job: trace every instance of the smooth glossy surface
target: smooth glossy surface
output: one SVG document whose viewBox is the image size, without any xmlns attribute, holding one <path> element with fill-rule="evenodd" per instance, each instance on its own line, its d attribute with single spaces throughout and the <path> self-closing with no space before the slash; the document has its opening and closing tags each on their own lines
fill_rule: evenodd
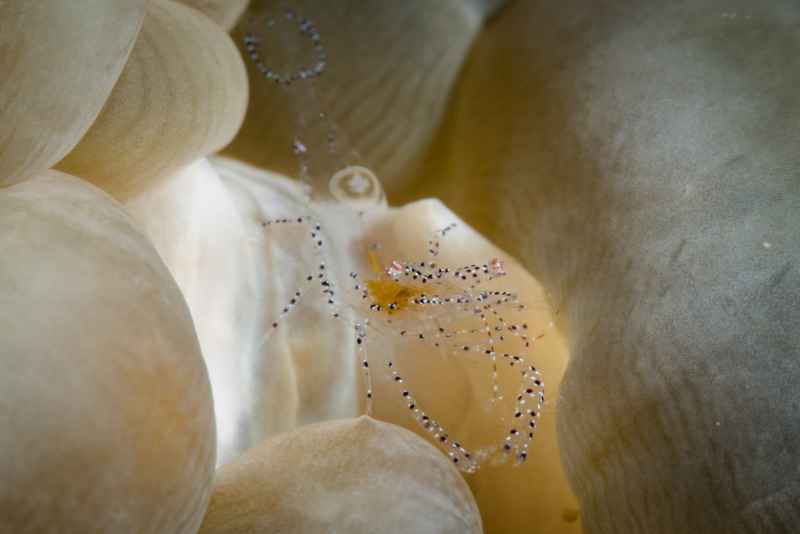
<svg viewBox="0 0 800 534">
<path fill-rule="evenodd" d="M 0 116 L 0 187 L 21 181 L 51 167 L 76 145 L 98 115 L 125 65 L 141 26 L 145 9 L 145 0 L 88 0 L 77 3 L 58 0 L 31 1 L 0 1 Z"/>
<path fill-rule="evenodd" d="M 230 31 L 235 25 L 239 18 L 246 9 L 250 0 L 177 0 L 200 11 L 217 23 L 226 31 Z"/>
<path fill-rule="evenodd" d="M 0 360 L 3 370 L 0 382 L 0 532 L 18 534 L 50 532 L 90 534 L 117 532 L 194 534 L 203 515 L 211 487 L 215 455 L 214 415 L 208 378 L 185 300 L 155 250 L 117 203 L 91 185 L 59 172 L 50 171 L 0 192 L 0 279 L 4 288 L 0 296 Z"/>
<path fill-rule="evenodd" d="M 219 150 L 231 140 L 238 130 L 245 113 L 248 98 L 247 81 L 242 60 L 228 35 L 218 26 L 194 9 L 170 0 L 150 0 L 143 27 L 126 67 L 96 122 L 74 150 L 57 167 L 92 182 L 120 200 L 144 190 L 198 158 Z"/>
<path fill-rule="evenodd" d="M 800 278 L 798 274 L 800 214 L 798 65 L 800 8 L 793 2 L 710 1 L 666 5 L 656 1 L 534 3 L 518 2 L 501 12 L 477 43 L 452 104 L 451 113 L 420 178 L 417 195 L 436 194 L 501 245 L 518 255 L 552 294 L 572 353 L 560 401 L 559 434 L 567 469 L 579 497 L 587 534 L 792 533 L 800 522 L 798 383 L 800 379 Z"/>
<path fill-rule="evenodd" d="M 216 478 L 213 495 L 200 534 L 241 534 L 259 532 L 275 532 L 305 534 L 375 534 L 409 532 L 424 534 L 481 534 L 480 517 L 473 498 L 460 475 L 444 456 L 433 447 L 413 434 L 396 426 L 361 417 L 311 425 L 269 439 L 221 469 Z"/>
</svg>

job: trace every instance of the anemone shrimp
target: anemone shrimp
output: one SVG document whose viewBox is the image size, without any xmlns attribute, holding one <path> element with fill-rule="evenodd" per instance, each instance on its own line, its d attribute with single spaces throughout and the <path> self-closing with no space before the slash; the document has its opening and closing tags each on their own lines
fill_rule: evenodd
<svg viewBox="0 0 800 534">
<path fill-rule="evenodd" d="M 350 287 L 337 284 L 328 273 L 322 226 L 307 216 L 273 219 L 261 222 L 264 229 L 289 225 L 304 227 L 308 247 L 313 248 L 317 259 L 316 267 L 303 276 L 304 285 L 296 289 L 270 325 L 275 330 L 304 298 L 316 296 L 326 300 L 331 320 L 346 320 L 343 307 L 352 313 L 351 324 L 358 358 L 364 376 L 366 413 L 372 415 L 374 356 L 368 342 L 375 338 L 394 337 L 396 341 L 411 339 L 426 343 L 449 357 L 479 356 L 491 365 L 491 394 L 494 401 L 503 399 L 498 382 L 498 361 L 519 372 L 520 388 L 515 394 L 511 428 L 499 444 L 484 449 L 477 455 L 450 433 L 440 421 L 422 407 L 394 359 L 384 354 L 383 361 L 411 416 L 464 472 L 475 472 L 481 459 L 500 451 L 524 463 L 544 404 L 544 386 L 541 375 L 526 352 L 510 352 L 505 346 L 508 338 L 517 338 L 527 350 L 541 337 L 528 335 L 528 324 L 509 321 L 505 313 L 523 310 L 525 306 L 513 291 L 484 287 L 507 276 L 503 262 L 496 258 L 460 266 L 450 266 L 438 262 L 441 240 L 457 226 L 451 224 L 437 231 L 428 241 L 428 259 L 416 260 L 395 258 L 385 262 L 379 257 L 380 243 L 372 243 L 365 252 L 371 273 L 349 272 Z"/>
<path fill-rule="evenodd" d="M 450 265 L 440 260 L 440 250 L 457 226 L 448 223 L 426 239 L 427 254 L 415 257 L 385 256 L 386 243 L 372 242 L 352 254 L 363 256 L 367 272 L 351 271 L 346 281 L 333 279 L 328 259 L 324 225 L 307 214 L 284 214 L 261 221 L 261 228 L 272 236 L 291 228 L 297 232 L 292 238 L 295 248 L 313 251 L 314 260 L 308 263 L 301 283 L 278 310 L 268 329 L 275 331 L 305 299 L 320 299 L 327 305 L 329 321 L 346 321 L 353 337 L 356 355 L 364 380 L 364 410 L 371 416 L 375 391 L 372 374 L 381 367 L 398 389 L 407 412 L 461 471 L 474 472 L 485 459 L 514 457 L 518 463 L 525 462 L 544 404 L 544 386 L 540 372 L 530 361 L 529 350 L 542 335 L 530 335 L 528 324 L 508 318 L 526 307 L 515 292 L 497 285 L 507 275 L 505 263 L 496 257 L 478 258 L 465 264 Z M 341 154 L 342 140 L 327 114 L 315 106 L 312 83 L 325 72 L 327 59 L 318 31 L 312 22 L 288 9 L 282 17 L 268 17 L 259 21 L 267 31 L 274 31 L 279 22 L 289 24 L 311 43 L 315 62 L 311 65 L 283 72 L 266 64 L 260 52 L 261 39 L 255 30 L 244 35 L 245 49 L 262 76 L 285 90 L 299 82 L 304 83 L 303 109 L 298 111 L 298 132 L 291 147 L 300 164 L 299 179 L 312 184 L 311 193 L 360 210 L 365 213 L 371 207 L 385 205 L 384 193 L 376 176 L 365 167 L 353 165 Z M 384 346 L 400 343 L 412 354 L 417 343 L 440 354 L 444 365 L 467 359 L 490 366 L 490 396 L 492 404 L 512 404 L 510 418 L 500 417 L 507 430 L 487 445 L 475 449 L 448 431 L 442 417 L 435 417 L 400 370 L 401 365 Z M 519 387 L 507 403 L 499 384 L 500 366 L 517 374 Z M 315 150 L 322 138 L 327 149 Z M 378 351 L 384 366 L 375 366 Z M 350 159 L 358 158 L 351 149 Z"/>
</svg>

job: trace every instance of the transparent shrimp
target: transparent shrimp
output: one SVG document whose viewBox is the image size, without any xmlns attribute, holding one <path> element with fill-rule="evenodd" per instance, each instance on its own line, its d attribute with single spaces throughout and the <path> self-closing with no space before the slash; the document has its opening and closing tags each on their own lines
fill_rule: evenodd
<svg viewBox="0 0 800 534">
<path fill-rule="evenodd" d="M 492 398 L 502 398 L 498 381 L 498 363 L 518 371 L 520 380 L 511 417 L 511 428 L 500 442 L 483 451 L 484 456 L 502 452 L 523 463 L 527 458 L 544 402 L 544 385 L 540 373 L 524 352 L 509 352 L 503 348 L 507 336 L 520 339 L 527 350 L 540 336 L 530 337 L 527 324 L 505 320 L 504 310 L 517 311 L 524 308 L 515 293 L 506 290 L 484 289 L 483 285 L 506 276 L 504 265 L 496 257 L 480 263 L 451 267 L 438 264 L 436 260 L 440 249 L 440 239 L 455 227 L 451 225 L 437 232 L 429 242 L 429 258 L 421 261 L 393 260 L 382 266 L 372 246 L 366 252 L 372 273 L 349 273 L 350 286 L 337 288 L 326 270 L 321 225 L 306 216 L 264 221 L 264 227 L 286 224 L 307 225 L 309 244 L 319 253 L 317 266 L 304 277 L 306 285 L 297 289 L 271 326 L 278 329 L 279 324 L 309 292 L 309 286 L 318 285 L 317 295 L 327 301 L 332 319 L 346 320 L 340 311 L 344 305 L 351 311 L 357 354 L 365 381 L 366 411 L 371 415 L 374 390 L 369 340 L 373 337 L 395 336 L 427 343 L 456 357 L 477 356 L 491 363 Z M 477 458 L 464 443 L 451 435 L 440 421 L 424 408 L 410 387 L 396 361 L 382 350 L 383 363 L 412 417 L 462 471 L 473 472 L 479 467 Z M 468 328 L 453 328 L 448 325 L 472 318 L 475 326 Z"/>
<path fill-rule="evenodd" d="M 305 215 L 263 221 L 264 231 L 275 232 L 289 224 L 304 228 L 307 241 L 297 243 L 297 247 L 312 247 L 316 261 L 270 325 L 275 330 L 305 298 L 325 299 L 332 320 L 347 321 L 352 325 L 358 361 L 365 381 L 365 410 L 372 415 L 374 394 L 373 370 L 383 368 L 397 389 L 411 416 L 462 471 L 472 472 L 479 467 L 479 459 L 498 452 L 524 463 L 544 404 L 544 385 L 538 369 L 530 362 L 528 351 L 540 336 L 530 336 L 527 325 L 507 318 L 525 307 L 514 292 L 493 287 L 506 276 L 505 266 L 495 257 L 464 265 L 451 266 L 438 263 L 441 246 L 457 225 L 451 224 L 435 232 L 427 241 L 427 258 L 380 258 L 380 243 L 368 246 L 364 252 L 370 273 L 351 272 L 347 281 L 338 287 L 326 260 L 326 244 L 321 224 Z M 336 127 L 316 95 L 316 83 L 330 67 L 320 31 L 314 23 L 285 5 L 274 15 L 264 14 L 252 20 L 243 41 L 248 56 L 265 80 L 289 94 L 296 110 L 297 126 L 291 149 L 300 163 L 299 178 L 312 186 L 312 200 L 340 201 L 354 208 L 386 204 L 380 183 Z M 397 342 L 422 343 L 458 361 L 470 359 L 488 363 L 491 370 L 490 398 L 498 405 L 504 398 L 498 378 L 503 365 L 519 375 L 519 389 L 515 391 L 509 430 L 493 444 L 475 453 L 448 432 L 440 420 L 427 411 L 399 368 L 399 363 L 388 350 L 372 351 L 389 336 Z M 284 40 L 270 51 L 265 42 L 273 34 Z M 522 342 L 522 351 L 509 349 L 510 339 Z M 277 51 L 289 56 L 282 64 Z M 373 355 L 380 351 L 381 366 Z"/>
</svg>

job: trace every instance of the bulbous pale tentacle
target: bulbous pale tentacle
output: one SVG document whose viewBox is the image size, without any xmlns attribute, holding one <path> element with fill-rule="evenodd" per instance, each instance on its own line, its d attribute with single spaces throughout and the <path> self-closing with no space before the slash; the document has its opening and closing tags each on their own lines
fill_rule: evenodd
<svg viewBox="0 0 800 534">
<path fill-rule="evenodd" d="M 120 78 L 98 118 L 81 141 L 57 167 L 92 182 L 116 197 L 124 199 L 147 189 L 152 184 L 197 159 L 220 149 L 230 141 L 239 129 L 247 107 L 248 89 L 243 62 L 230 38 L 222 29 L 196 10 L 171 0 L 150 0 L 148 4 L 143 27 Z"/>
<path fill-rule="evenodd" d="M 203 13 L 210 18 L 226 31 L 230 31 L 247 8 L 250 0 L 178 0 L 178 1 L 194 8 Z"/>
<path fill-rule="evenodd" d="M 523 259 L 551 292 L 570 343 L 571 359 L 560 398 L 559 430 L 566 466 L 581 502 L 586 531 L 591 534 L 777 533 L 794 531 L 800 523 L 800 419 L 797 415 L 800 375 L 800 278 L 799 274 L 800 182 L 797 173 L 800 39 L 796 31 L 800 10 L 794 1 L 767 3 L 709 1 L 678 5 L 650 2 L 589 3 L 575 0 L 557 5 L 521 1 L 499 15 L 477 44 L 440 135 L 430 151 L 416 195 L 437 194 L 480 229 Z"/>
<path fill-rule="evenodd" d="M 98 115 L 126 63 L 141 26 L 145 10 L 145 0 L 92 0 L 78 3 L 48 0 L 32 2 L 7 1 L 0 4 L 0 118 L 0 187 L 12 184 L 42 172 L 56 163 L 76 145 Z"/>
<path fill-rule="evenodd" d="M 200 534 L 233 534 L 251 532 L 279 532 L 376 534 L 406 532 L 435 532 L 445 534 L 478 534 L 482 532 L 479 511 L 469 489 L 456 469 L 431 445 L 412 433 L 393 425 L 376 421 L 366 416 L 355 419 L 346 419 L 306 426 L 265 441 L 220 470 L 215 481 L 214 492 Z"/>
<path fill-rule="evenodd" d="M 456 221 L 460 229 L 441 239 L 441 250 L 436 259 L 446 265 L 469 263 L 478 258 L 501 257 L 509 274 L 502 279 L 501 287 L 513 289 L 528 307 L 522 316 L 535 336 L 542 335 L 527 352 L 530 359 L 542 372 L 546 384 L 547 398 L 527 462 L 522 465 L 496 465 L 489 461 L 466 479 L 480 507 L 486 532 L 528 531 L 565 534 L 578 534 L 581 530 L 576 501 L 571 492 L 561 465 L 556 435 L 556 419 L 561 409 L 560 384 L 567 356 L 564 340 L 549 324 L 557 318 L 548 304 L 548 296 L 540 284 L 510 257 L 483 236 L 468 226 L 438 200 L 425 200 L 406 205 L 393 211 L 392 216 L 374 226 L 365 241 L 382 243 L 384 257 L 425 257 L 428 241 L 420 237 L 430 235 L 430 231 Z M 444 366 L 434 351 L 427 350 L 406 357 L 403 372 L 408 384 L 427 398 L 435 401 L 434 407 L 445 419 L 459 421 L 449 430 L 465 445 L 484 442 L 496 425 L 511 425 L 514 418 L 496 408 L 488 408 L 492 390 L 488 366 L 475 366 L 451 356 L 452 365 Z M 417 431 L 415 423 L 408 415 L 404 404 L 380 397 L 376 402 L 376 416 Z M 501 393 L 516 396 L 520 384 L 519 374 L 500 374 Z M 378 374 L 377 386 L 385 385 L 384 392 L 392 390 Z"/>
<path fill-rule="evenodd" d="M 311 214 L 303 190 L 296 182 L 229 160 L 214 159 L 213 166 L 203 159 L 125 203 L 127 207 L 149 235 L 186 296 L 210 372 L 219 430 L 219 463 L 224 463 L 270 436 L 312 422 L 358 415 L 355 349 L 348 325 L 330 318 L 326 305 L 303 312 L 313 328 L 292 332 L 285 329 L 273 333 L 270 325 L 303 279 L 292 256 L 303 253 L 305 240 L 273 239 L 261 224 L 269 218 L 289 216 L 294 218 Z M 340 265 L 347 262 L 348 241 L 343 243 L 329 255 L 330 261 Z M 326 240 L 331 229 L 325 228 Z"/>
<path fill-rule="evenodd" d="M 246 58 L 244 35 L 252 29 L 250 20 L 266 12 L 276 15 L 281 6 L 290 6 L 299 14 L 312 20 L 318 29 L 327 53 L 327 68 L 319 80 L 316 93 L 346 141 L 364 158 L 359 162 L 372 168 L 384 183 L 403 183 L 407 178 L 406 169 L 428 144 L 442 116 L 451 89 L 483 20 L 502 3 L 490 0 L 449 0 L 430 2 L 425 0 L 389 1 L 340 1 L 300 0 L 282 3 L 259 0 L 253 2 L 232 34 Z M 298 111 L 308 106 L 302 90 L 282 91 L 272 83 L 265 81 L 254 65 L 248 62 L 250 80 L 251 104 L 241 132 L 225 151 L 226 155 L 291 176 L 298 176 L 298 165 L 290 150 L 296 129 Z M 294 54 L 295 62 L 304 63 L 312 56 L 309 42 L 288 26 L 278 25 L 267 34 L 263 59 L 268 64 Z M 287 32 L 285 40 L 275 34 L 281 31 Z"/>
<path fill-rule="evenodd" d="M 50 171 L 0 191 L 0 277 L 3 287 L 0 299 L 0 426 L 0 531 L 9 533 L 78 532 L 94 534 L 118 532 L 195 534 L 204 513 L 211 488 L 216 449 L 214 415 L 208 377 L 186 302 L 158 254 L 121 206 L 97 188 L 60 172 Z"/>
</svg>

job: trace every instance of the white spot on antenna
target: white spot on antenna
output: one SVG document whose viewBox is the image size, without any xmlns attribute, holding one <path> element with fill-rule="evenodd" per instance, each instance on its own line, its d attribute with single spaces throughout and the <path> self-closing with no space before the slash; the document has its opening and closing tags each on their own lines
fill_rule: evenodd
<svg viewBox="0 0 800 534">
<path fill-rule="evenodd" d="M 347 184 L 349 189 L 356 194 L 363 194 L 368 191 L 372 183 L 371 181 L 362 174 L 357 172 L 348 180 Z"/>
<path fill-rule="evenodd" d="M 300 140 L 296 139 L 293 142 L 293 150 L 295 154 L 295 155 L 306 154 L 307 152 L 307 148 Z"/>
</svg>

